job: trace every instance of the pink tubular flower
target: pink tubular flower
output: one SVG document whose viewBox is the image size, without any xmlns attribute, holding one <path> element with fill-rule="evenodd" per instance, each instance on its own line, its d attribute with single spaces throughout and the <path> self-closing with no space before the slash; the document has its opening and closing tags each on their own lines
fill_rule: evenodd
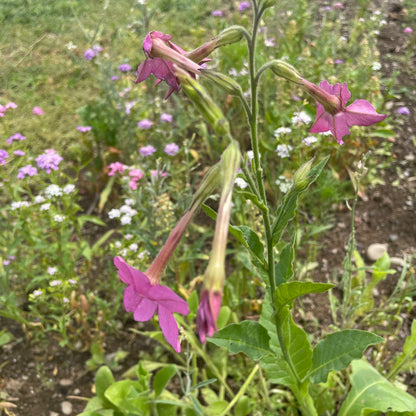
<svg viewBox="0 0 416 416">
<path fill-rule="evenodd" d="M 179 353 L 181 349 L 179 341 L 179 332 L 177 323 L 173 315 L 174 312 L 186 315 L 190 313 L 187 303 L 168 287 L 152 282 L 146 274 L 130 266 L 120 257 L 114 257 L 114 265 L 119 269 L 118 273 L 121 280 L 128 285 L 125 290 L 123 299 L 124 305 L 127 312 L 132 312 L 135 320 L 141 322 L 150 320 L 157 310 L 159 320 L 159 324 L 163 334 L 170 345 Z"/>
<path fill-rule="evenodd" d="M 222 301 L 222 291 L 218 290 L 218 291 L 211 292 L 205 288 L 201 293 L 201 297 L 198 309 L 197 320 L 197 326 L 200 338 L 201 343 L 206 343 L 206 336 L 212 337 L 217 330 L 217 324 L 216 324 L 220 310 Z"/>
<path fill-rule="evenodd" d="M 114 162 L 107 166 L 108 169 L 110 169 L 108 176 L 112 176 L 115 175 L 118 171 L 121 175 L 124 171 L 125 169 L 125 167 L 122 163 L 118 162 Z"/>
<path fill-rule="evenodd" d="M 137 78 L 135 82 L 139 83 L 145 80 L 152 74 L 157 78 L 155 85 L 159 84 L 160 82 L 165 81 L 170 87 L 165 99 L 166 99 L 175 91 L 179 91 L 180 87 L 179 81 L 175 75 L 173 65 L 175 64 L 186 70 L 192 74 L 198 74 L 202 67 L 190 59 L 185 56 L 186 52 L 181 48 L 169 40 L 173 37 L 158 31 L 151 31 L 145 38 L 143 45 L 143 49 L 146 56 L 146 60 L 140 64 L 137 70 Z M 201 65 L 205 60 L 200 61 Z"/>
<path fill-rule="evenodd" d="M 302 78 L 301 77 L 300 82 L 301 87 L 311 95 L 316 100 L 317 106 L 317 110 L 316 119 L 310 131 L 312 133 L 320 133 L 330 131 L 336 139 L 339 144 L 343 144 L 342 138 L 346 135 L 350 134 L 349 127 L 354 125 L 363 126 L 368 126 L 379 122 L 385 119 L 387 115 L 378 114 L 374 108 L 368 101 L 360 99 L 355 101 L 347 107 L 344 107 L 351 97 L 350 91 L 348 89 L 347 83 L 331 85 L 325 79 L 317 86 Z"/>
</svg>

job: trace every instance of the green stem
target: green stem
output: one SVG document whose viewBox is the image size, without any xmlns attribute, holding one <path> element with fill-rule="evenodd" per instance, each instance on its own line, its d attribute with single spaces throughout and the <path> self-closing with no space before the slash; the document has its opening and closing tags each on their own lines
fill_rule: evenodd
<svg viewBox="0 0 416 416">
<path fill-rule="evenodd" d="M 259 369 L 259 364 L 256 364 L 252 371 L 243 385 L 233 399 L 226 408 L 219 416 L 224 416 L 229 415 L 231 410 L 233 407 L 243 395 L 248 386 L 251 382 L 255 374 Z"/>
</svg>

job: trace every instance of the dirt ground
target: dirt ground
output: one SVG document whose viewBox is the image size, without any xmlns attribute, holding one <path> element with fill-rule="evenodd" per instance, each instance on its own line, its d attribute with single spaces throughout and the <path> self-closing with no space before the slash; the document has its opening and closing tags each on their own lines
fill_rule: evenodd
<svg viewBox="0 0 416 416">
<path fill-rule="evenodd" d="M 398 81 L 414 92 L 399 101 L 390 101 L 388 110 L 389 116 L 399 119 L 393 149 L 395 165 L 383 174 L 385 185 L 379 185 L 373 189 L 368 189 L 357 205 L 356 222 L 357 244 L 361 254 L 365 259 L 368 246 L 374 243 L 388 244 L 389 256 L 400 258 L 416 254 L 416 213 L 415 209 L 416 173 L 415 147 L 416 133 L 415 111 L 416 105 L 415 74 L 400 68 L 394 58 L 402 54 L 405 42 L 402 23 L 406 16 L 398 5 L 388 16 L 388 23 L 381 29 L 379 37 L 379 47 L 384 76 L 388 76 L 395 70 L 401 70 Z M 46 346 L 34 346 L 29 343 L 21 327 L 13 321 L 0 318 L 0 328 L 6 328 L 15 336 L 15 340 L 0 349 L 0 392 L 8 392 L 7 401 L 13 406 L 2 410 L 0 405 L 0 414 L 23 416 L 42 416 L 75 415 L 82 411 L 86 404 L 85 398 L 91 397 L 94 373 L 86 370 L 85 362 L 90 358 L 89 352 L 77 352 L 62 348 L 53 340 Z M 349 234 L 350 212 L 345 208 L 336 213 L 335 227 L 327 233 L 322 243 L 324 248 L 318 271 L 322 277 L 341 267 Z M 136 362 L 141 350 L 151 351 L 150 345 L 145 339 L 133 334 L 126 329 L 111 338 L 103 341 L 108 353 L 122 349 L 130 353 L 120 369 L 115 372 L 116 377 Z M 327 302 L 322 296 L 322 302 L 315 302 L 308 310 L 317 321 L 326 327 L 331 323 Z M 409 333 L 411 318 L 406 316 L 400 336 L 404 339 Z M 416 390 L 416 377 L 408 373 L 405 379 L 411 392 Z M 412 113 L 407 116 L 397 115 L 397 108 L 407 106 Z M 382 289 L 386 294 L 393 289 L 397 279 L 385 284 Z M 415 62 L 409 68 L 415 67 Z"/>
</svg>

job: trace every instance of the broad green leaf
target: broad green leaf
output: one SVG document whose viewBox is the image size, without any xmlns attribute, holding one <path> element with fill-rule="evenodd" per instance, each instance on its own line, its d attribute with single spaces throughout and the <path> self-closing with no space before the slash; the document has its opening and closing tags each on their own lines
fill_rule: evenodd
<svg viewBox="0 0 416 416">
<path fill-rule="evenodd" d="M 289 307 L 280 310 L 280 317 L 278 318 L 281 322 L 283 331 L 283 335 L 287 351 L 291 361 L 299 379 L 303 379 L 308 372 L 312 365 L 312 349 L 311 347 L 305 331 L 294 323 Z"/>
<path fill-rule="evenodd" d="M 275 273 L 276 286 L 280 286 L 283 283 L 287 282 L 293 275 L 293 267 L 292 265 L 294 252 L 293 247 L 293 242 L 286 245 L 280 253 L 279 262 L 276 264 Z"/>
<path fill-rule="evenodd" d="M 105 397 L 113 404 L 121 410 L 125 412 L 130 412 L 136 415 L 142 414 L 146 415 L 149 408 L 148 391 L 143 391 L 140 383 L 130 380 L 121 380 L 111 385 L 105 392 Z"/>
<path fill-rule="evenodd" d="M 226 326 L 230 319 L 232 312 L 232 310 L 227 306 L 225 305 L 221 307 L 220 310 L 217 321 L 217 328 L 220 329 L 224 328 Z"/>
<path fill-rule="evenodd" d="M 98 370 L 95 377 L 95 381 L 96 395 L 102 399 L 104 400 L 104 394 L 108 387 L 110 387 L 115 381 L 115 380 L 111 371 L 109 367 L 107 366 L 103 366 L 98 369 Z"/>
<path fill-rule="evenodd" d="M 276 328 L 272 320 L 273 310 L 269 294 L 267 293 L 263 302 L 262 312 L 260 317 L 259 322 L 268 332 L 270 339 L 269 343 L 271 354 L 263 357 L 260 361 L 260 365 L 265 371 L 268 379 L 270 383 L 281 384 L 293 388 L 297 385 L 297 381 L 292 376 L 289 368 L 282 356 L 280 345 L 276 333 Z"/>
<path fill-rule="evenodd" d="M 265 328 L 261 326 L 258 322 L 252 321 L 244 321 L 238 324 L 231 324 L 216 333 L 212 338 L 208 338 L 208 341 L 213 343 L 219 346 L 226 347 L 230 353 L 234 354 L 242 352 L 254 360 L 258 360 L 263 356 L 270 353 L 269 344 L 269 336 Z"/>
<path fill-rule="evenodd" d="M 246 416 L 251 412 L 252 408 L 252 403 L 248 396 L 242 396 L 238 401 L 235 407 L 234 412 L 235 415 L 244 416 Z"/>
<path fill-rule="evenodd" d="M 264 247 L 258 236 L 250 227 L 244 226 L 235 226 L 233 229 L 240 230 L 245 243 L 244 245 L 248 248 L 251 253 L 255 256 L 262 262 L 264 261 Z"/>
<path fill-rule="evenodd" d="M 334 370 L 337 371 L 345 368 L 350 364 L 352 360 L 361 358 L 365 350 L 369 346 L 384 342 L 383 338 L 370 332 L 358 330 L 343 330 L 328 335 L 325 339 L 319 341 L 314 349 L 312 358 L 313 364 L 309 374 L 310 379 L 314 383 L 326 382 L 329 372 Z"/>
<path fill-rule="evenodd" d="M 296 212 L 299 195 L 306 191 L 311 184 L 318 178 L 327 162 L 330 156 L 328 156 L 314 167 L 309 172 L 302 187 L 293 186 L 285 196 L 282 201 L 277 210 L 276 219 L 272 226 L 272 242 L 275 246 L 279 241 L 284 230 L 287 225 L 293 218 Z"/>
<path fill-rule="evenodd" d="M 277 309 L 279 309 L 288 304 L 289 304 L 298 297 L 311 293 L 322 293 L 328 290 L 335 285 L 325 283 L 303 282 L 295 281 L 284 283 L 277 287 L 275 293 L 275 304 Z"/>
<path fill-rule="evenodd" d="M 363 360 L 354 360 L 352 363 L 352 374 L 350 378 L 352 387 L 337 416 L 351 416 L 368 415 L 372 412 L 412 412 L 411 414 L 416 414 L 416 399 L 402 390 L 396 387 L 392 384 L 379 373 L 367 362 Z"/>
<path fill-rule="evenodd" d="M 220 400 L 218 401 L 213 403 L 206 408 L 206 415 L 209 416 L 217 416 L 223 412 L 227 407 L 228 406 L 228 402 L 224 400 Z"/>
<path fill-rule="evenodd" d="M 155 393 L 156 398 L 160 395 L 172 378 L 177 372 L 177 369 L 175 365 L 168 365 L 157 372 L 154 378 L 153 384 L 153 388 Z"/>
</svg>

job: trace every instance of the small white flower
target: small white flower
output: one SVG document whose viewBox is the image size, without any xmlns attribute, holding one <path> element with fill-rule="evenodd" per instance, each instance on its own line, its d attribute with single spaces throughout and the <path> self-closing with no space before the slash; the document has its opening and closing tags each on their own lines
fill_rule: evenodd
<svg viewBox="0 0 416 416">
<path fill-rule="evenodd" d="M 48 273 L 49 275 L 53 275 L 57 272 L 57 268 L 55 267 L 48 267 Z"/>
<path fill-rule="evenodd" d="M 119 218 L 121 214 L 121 213 L 119 209 L 113 209 L 109 211 L 108 215 L 110 219 Z"/>
<path fill-rule="evenodd" d="M 75 285 L 76 283 L 77 285 L 77 280 L 73 279 L 68 279 L 68 282 Z"/>
<path fill-rule="evenodd" d="M 73 184 L 68 184 L 63 188 L 63 192 L 66 194 L 72 193 L 75 189 L 75 185 Z"/>
<path fill-rule="evenodd" d="M 41 195 L 37 195 L 34 199 L 34 203 L 37 204 L 41 203 L 45 201 L 45 198 Z"/>
<path fill-rule="evenodd" d="M 276 137 L 280 137 L 281 134 L 287 134 L 292 132 L 292 129 L 288 127 L 278 127 L 274 132 L 274 136 Z"/>
<path fill-rule="evenodd" d="M 118 248 L 120 248 L 122 244 L 121 243 L 120 241 L 116 241 L 115 243 L 115 247 Z"/>
<path fill-rule="evenodd" d="M 64 221 L 66 217 L 63 215 L 57 214 L 55 215 L 54 215 L 53 219 L 55 222 L 59 222 L 59 223 Z"/>
<path fill-rule="evenodd" d="M 124 214 L 126 214 L 130 216 L 135 216 L 133 215 L 137 214 L 137 211 L 133 209 L 128 205 L 124 205 L 120 208 L 120 212 Z"/>
<path fill-rule="evenodd" d="M 120 219 L 122 225 L 132 224 L 131 223 L 131 216 L 127 214 L 123 215 Z"/>
<path fill-rule="evenodd" d="M 42 295 L 43 293 L 43 291 L 41 290 L 34 290 L 32 293 L 33 298 L 36 298 Z"/>
<path fill-rule="evenodd" d="M 301 141 L 306 145 L 309 146 L 313 143 L 317 142 L 317 138 L 314 136 L 309 136 L 305 138 Z"/>
<path fill-rule="evenodd" d="M 58 185 L 52 184 L 53 185 L 49 185 L 45 190 L 45 195 L 49 198 L 56 196 L 61 196 L 62 194 L 62 190 Z"/>
<path fill-rule="evenodd" d="M 125 204 L 129 206 L 131 206 L 135 204 L 135 200 L 131 198 L 129 198 L 125 200 Z"/>
<path fill-rule="evenodd" d="M 63 303 L 69 303 L 70 302 L 68 298 L 66 297 L 63 298 Z"/>
<path fill-rule="evenodd" d="M 129 248 L 131 251 L 136 252 L 137 252 L 138 248 L 138 244 L 134 243 L 130 245 Z"/>
<path fill-rule="evenodd" d="M 290 152 L 293 148 L 292 146 L 284 144 L 278 144 L 276 150 L 275 150 L 278 156 L 282 158 L 287 158 L 290 156 Z"/>
<path fill-rule="evenodd" d="M 145 256 L 149 256 L 151 254 L 146 250 L 144 251 L 140 253 L 139 253 L 137 257 L 140 259 L 141 259 Z"/>
<path fill-rule="evenodd" d="M 40 207 L 41 212 L 42 211 L 46 211 L 50 209 L 51 203 L 44 203 L 46 204 L 42 204 Z"/>
<path fill-rule="evenodd" d="M 296 124 L 301 123 L 307 124 L 311 122 L 312 120 L 311 118 L 306 112 L 302 111 L 300 112 L 294 112 L 294 116 L 292 118 L 292 124 Z"/>
<path fill-rule="evenodd" d="M 248 150 L 250 151 L 247 151 L 247 156 L 250 162 L 251 161 L 254 159 L 254 152 L 252 150 Z"/>
<path fill-rule="evenodd" d="M 248 186 L 248 183 L 242 178 L 238 177 L 235 179 L 235 183 L 239 188 L 244 189 Z"/>
<path fill-rule="evenodd" d="M 127 256 L 127 249 L 125 248 L 121 250 L 120 249 L 119 255 L 123 257 Z"/>
<path fill-rule="evenodd" d="M 54 280 L 50 282 L 50 286 L 52 287 L 61 285 L 62 283 L 62 281 L 60 280 Z"/>
<path fill-rule="evenodd" d="M 124 237 L 126 240 L 130 240 L 133 236 L 133 235 L 129 233 L 124 236 Z"/>
<path fill-rule="evenodd" d="M 230 76 L 238 76 L 238 73 L 236 69 L 235 68 L 231 68 L 228 72 Z"/>
<path fill-rule="evenodd" d="M 291 181 L 286 178 L 286 177 L 281 175 L 276 181 L 275 183 L 279 186 L 280 191 L 283 193 L 287 193 L 291 187 L 292 183 Z"/>
<path fill-rule="evenodd" d="M 72 50 L 77 48 L 77 46 L 71 41 L 66 44 L 65 45 L 68 50 Z"/>
<path fill-rule="evenodd" d="M 382 66 L 380 62 L 373 62 L 372 67 L 371 66 L 372 70 L 376 71 L 380 70 Z"/>
<path fill-rule="evenodd" d="M 11 203 L 11 209 L 14 210 L 24 207 L 28 207 L 31 205 L 26 201 L 16 201 Z"/>
</svg>

